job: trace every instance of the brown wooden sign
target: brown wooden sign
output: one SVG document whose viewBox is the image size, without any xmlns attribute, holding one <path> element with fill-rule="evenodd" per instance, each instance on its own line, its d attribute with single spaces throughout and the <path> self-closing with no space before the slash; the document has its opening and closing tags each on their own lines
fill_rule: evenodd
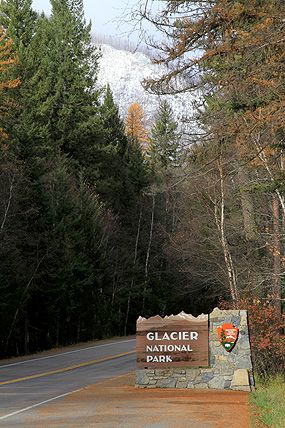
<svg viewBox="0 0 285 428">
<path fill-rule="evenodd" d="M 141 368 L 189 367 L 209 366 L 209 350 L 208 315 L 201 315 L 196 318 L 183 312 L 179 315 L 162 318 L 157 316 L 146 319 L 140 317 L 137 321 L 137 366 Z"/>
</svg>

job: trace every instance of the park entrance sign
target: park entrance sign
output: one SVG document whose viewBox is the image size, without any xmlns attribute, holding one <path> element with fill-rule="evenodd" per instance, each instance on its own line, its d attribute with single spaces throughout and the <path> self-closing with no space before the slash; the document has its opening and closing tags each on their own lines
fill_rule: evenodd
<svg viewBox="0 0 285 428">
<path fill-rule="evenodd" d="M 175 316 L 163 317 L 157 316 L 146 319 L 140 317 L 137 321 L 137 360 L 136 383 L 137 387 L 146 388 L 165 388 L 226 389 L 246 391 L 254 390 L 254 384 L 247 315 L 247 310 L 221 310 L 216 308 L 208 315 L 202 314 L 196 318 L 183 312 Z"/>
<path fill-rule="evenodd" d="M 137 321 L 137 366 L 143 368 L 186 367 L 204 367 L 209 365 L 209 349 L 208 342 L 209 338 L 208 329 L 208 315 L 201 315 L 197 318 L 182 312 L 179 315 L 162 318 L 157 316 L 146 319 L 140 317 Z"/>
</svg>

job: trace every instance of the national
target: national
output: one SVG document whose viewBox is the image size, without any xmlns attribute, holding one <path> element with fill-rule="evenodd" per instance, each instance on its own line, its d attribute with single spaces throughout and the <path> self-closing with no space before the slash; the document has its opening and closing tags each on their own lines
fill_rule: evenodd
<svg viewBox="0 0 285 428">
<path fill-rule="evenodd" d="M 190 345 L 175 345 L 169 344 L 171 345 L 147 345 L 146 347 L 146 351 L 149 352 L 192 352 L 192 349 Z"/>
</svg>

